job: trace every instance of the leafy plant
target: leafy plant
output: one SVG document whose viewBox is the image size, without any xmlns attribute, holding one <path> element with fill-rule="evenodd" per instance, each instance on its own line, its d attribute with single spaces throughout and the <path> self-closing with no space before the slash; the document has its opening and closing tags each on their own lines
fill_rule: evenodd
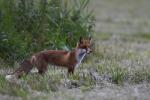
<svg viewBox="0 0 150 100">
<path fill-rule="evenodd" d="M 94 17 L 92 13 L 88 9 L 89 0 L 6 0 L 1 0 L 0 3 L 0 57 L 4 59 L 5 59 L 6 62 L 11 62 L 18 61 L 27 57 L 33 53 L 45 49 L 64 49 L 68 50 L 73 48 L 74 47 L 75 47 L 77 41 L 80 36 L 87 36 L 92 35 L 94 23 Z"/>
</svg>

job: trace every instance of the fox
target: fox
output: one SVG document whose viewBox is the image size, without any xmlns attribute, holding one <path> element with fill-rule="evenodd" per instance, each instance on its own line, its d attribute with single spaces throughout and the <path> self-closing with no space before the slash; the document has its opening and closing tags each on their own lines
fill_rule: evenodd
<svg viewBox="0 0 150 100">
<path fill-rule="evenodd" d="M 38 73 L 40 74 L 44 74 L 47 71 L 48 67 L 49 64 L 63 67 L 67 68 L 68 72 L 68 74 L 73 74 L 76 67 L 77 68 L 79 66 L 86 55 L 91 53 L 92 52 L 91 45 L 92 38 L 90 37 L 86 38 L 80 37 L 75 48 L 71 51 L 59 50 L 45 50 L 35 53 L 29 58 L 25 60 L 21 63 L 19 68 L 18 68 L 13 72 L 12 73 L 7 75 L 6 78 L 7 79 L 11 77 L 13 74 L 16 78 L 20 78 L 24 73 L 27 74 L 31 71 L 33 67 L 36 67 L 38 69 Z"/>
</svg>

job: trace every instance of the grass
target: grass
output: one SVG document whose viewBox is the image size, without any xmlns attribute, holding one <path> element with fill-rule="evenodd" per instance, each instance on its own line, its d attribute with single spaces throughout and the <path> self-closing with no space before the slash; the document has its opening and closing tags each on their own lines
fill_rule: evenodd
<svg viewBox="0 0 150 100">
<path fill-rule="evenodd" d="M 136 46 L 132 47 L 131 45 L 136 45 L 138 44 L 136 40 L 132 41 L 121 42 L 125 40 L 120 36 L 119 41 L 119 42 L 112 39 L 112 35 L 110 35 L 109 38 L 105 39 L 100 39 L 100 38 L 95 41 L 95 45 L 96 47 L 93 54 L 89 56 L 88 57 L 80 67 L 76 69 L 74 74 L 67 77 L 67 71 L 64 69 L 57 68 L 53 68 L 53 66 L 50 66 L 48 71 L 47 71 L 45 75 L 42 76 L 34 73 L 35 74 L 31 73 L 29 75 L 25 75 L 21 78 L 22 82 L 22 83 L 18 84 L 10 83 L 6 81 L 3 75 L 0 75 L 0 93 L 3 94 L 7 94 L 9 95 L 22 97 L 26 99 L 27 98 L 33 99 L 32 96 L 31 91 L 38 91 L 42 93 L 50 94 L 57 93 L 62 88 L 68 89 L 77 88 L 81 90 L 83 92 L 89 91 L 93 89 L 95 85 L 99 85 L 100 87 L 104 80 L 105 81 L 116 85 L 123 86 L 125 82 L 126 83 L 133 84 L 139 84 L 144 82 L 149 83 L 150 81 L 150 70 L 148 61 L 149 57 L 149 49 L 143 49 L 146 47 L 142 47 L 142 43 L 145 43 L 145 40 L 140 40 L 141 44 L 139 44 L 142 49 L 138 49 L 138 51 Z M 92 75 L 89 73 L 94 72 L 90 69 L 94 69 L 97 74 L 102 79 L 98 80 L 94 79 Z M 105 34 L 99 34 L 99 37 L 103 36 Z M 42 96 L 39 97 L 47 99 L 46 97 Z"/>
<path fill-rule="evenodd" d="M 14 96 L 20 96 L 26 98 L 29 94 L 31 95 L 28 89 L 27 90 L 27 86 L 30 86 L 31 89 L 35 91 L 40 91 L 44 93 L 58 92 L 59 91 L 59 87 L 63 84 L 61 84 L 61 79 L 62 81 L 63 77 L 59 75 L 51 75 L 53 76 L 46 75 L 42 76 L 36 75 L 29 75 L 24 77 L 21 79 L 25 81 L 21 84 L 15 84 L 9 83 L 5 80 L 3 76 L 0 76 L 0 90 L 1 94 L 8 94 Z M 138 84 L 142 82 L 150 82 L 150 69 L 135 70 L 129 71 L 128 72 L 126 68 L 119 67 L 116 63 L 112 62 L 111 63 L 107 62 L 104 64 L 100 64 L 97 66 L 98 74 L 104 78 L 107 78 L 107 81 L 118 85 L 123 85 L 123 83 L 127 82 L 131 84 Z M 82 77 L 78 74 L 80 73 L 77 73 L 68 77 L 69 81 L 75 84 L 71 84 L 66 82 L 66 84 L 72 85 L 76 84 L 79 85 L 79 86 L 82 91 L 82 92 L 91 91 L 89 90 L 93 89 L 93 85 L 96 85 L 96 80 L 92 79 L 90 75 L 89 75 Z"/>
<path fill-rule="evenodd" d="M 144 68 L 140 70 L 136 70 L 128 72 L 128 77 L 130 82 L 138 84 L 144 82 L 148 82 L 149 84 L 150 80 L 150 68 Z"/>
<path fill-rule="evenodd" d="M 124 34 L 121 36 L 122 40 L 126 41 L 135 42 L 149 42 L 150 40 L 150 34 L 148 33 L 136 33 L 132 34 Z"/>
<path fill-rule="evenodd" d="M 133 84 L 138 84 L 144 82 L 149 82 L 150 80 L 150 69 L 148 68 L 139 69 L 131 70 L 126 69 L 128 68 L 124 68 L 120 66 L 119 67 L 116 63 L 112 62 L 114 63 L 107 63 L 98 65 L 97 67 L 99 74 L 105 77 L 104 75 L 107 75 L 107 79 L 109 81 L 116 84 L 120 85 L 126 82 Z"/>
<path fill-rule="evenodd" d="M 123 79 L 124 81 L 126 71 L 122 69 L 122 68 L 117 65 L 119 64 L 117 64 L 113 62 L 114 63 L 110 62 L 112 63 L 107 63 L 98 65 L 97 67 L 98 71 L 100 74 L 101 75 L 105 78 L 106 76 L 107 79 L 105 80 L 107 80 L 114 83 L 119 84 L 123 83 Z"/>
<path fill-rule="evenodd" d="M 107 40 L 110 39 L 111 35 L 112 34 L 106 33 L 100 33 L 98 34 L 94 34 L 95 39 L 103 40 Z"/>
<path fill-rule="evenodd" d="M 148 33 L 139 33 L 134 35 L 136 39 L 137 38 L 142 39 L 146 41 L 149 41 L 150 39 L 150 34 Z"/>
<path fill-rule="evenodd" d="M 28 90 L 25 88 L 23 88 L 23 86 L 15 84 L 8 83 L 2 75 L 0 75 L 0 90 L 1 94 L 8 94 L 14 96 L 19 96 L 23 97 L 27 95 L 28 94 Z"/>
</svg>

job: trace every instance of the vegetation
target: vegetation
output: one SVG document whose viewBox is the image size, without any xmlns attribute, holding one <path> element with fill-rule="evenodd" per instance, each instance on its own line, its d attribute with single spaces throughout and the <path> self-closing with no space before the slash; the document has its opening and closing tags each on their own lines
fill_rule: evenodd
<svg viewBox="0 0 150 100">
<path fill-rule="evenodd" d="M 98 25 L 98 27 L 101 33 L 93 34 L 94 17 L 91 12 L 87 9 L 88 7 L 89 0 L 0 0 L 0 71 L 0 99 L 3 95 L 10 100 L 12 96 L 16 100 L 19 98 L 26 100 L 49 100 L 52 98 L 59 100 L 75 100 L 81 99 L 86 100 L 95 99 L 99 100 L 99 98 L 104 99 L 120 100 L 120 97 L 128 100 L 137 99 L 149 99 L 150 81 L 150 62 L 149 64 L 150 56 L 150 33 L 142 33 L 141 27 L 147 28 L 142 23 L 142 17 L 145 12 L 141 13 L 140 21 L 138 18 L 139 14 L 137 5 L 134 1 L 132 1 L 133 5 L 129 5 L 129 1 L 118 0 L 112 2 L 112 0 L 100 0 L 101 10 L 103 15 L 97 17 L 104 26 Z M 8 81 L 4 78 L 7 73 L 14 68 L 6 67 L 5 63 L 14 63 L 14 67 L 18 67 L 18 62 L 35 52 L 45 49 L 59 49 L 70 50 L 74 47 L 79 36 L 87 36 L 92 35 L 94 39 L 93 53 L 87 57 L 73 75 L 67 76 L 67 70 L 59 68 L 55 66 L 50 66 L 47 72 L 42 76 L 32 72 L 27 75 L 25 75 L 20 79 Z M 139 21 L 138 25 L 138 29 L 133 27 L 136 23 L 133 21 Z M 135 16 L 126 16 L 126 14 L 131 14 Z M 147 1 L 143 4 L 144 8 L 146 3 L 149 4 Z M 145 22 L 147 23 L 147 19 L 143 17 Z M 137 31 L 133 33 L 132 28 Z M 124 31 L 130 32 L 128 33 L 123 34 Z M 122 34 L 118 34 L 115 32 L 121 32 Z M 139 0 L 140 5 L 143 2 Z M 112 4 L 115 6 L 113 10 Z M 107 10 L 103 9 L 104 6 Z M 138 13 L 134 12 L 135 9 Z M 115 12 L 109 13 L 114 10 Z M 122 21 L 123 18 L 127 19 Z M 140 33 L 136 32 L 140 30 Z M 120 6 L 118 6 L 118 1 Z M 124 27 L 124 25 L 128 27 Z"/>
<path fill-rule="evenodd" d="M 144 50 L 144 46 L 143 48 L 137 51 L 135 46 L 134 48 L 130 47 L 131 44 L 136 45 L 134 44 L 139 42 L 138 38 L 134 40 L 131 41 L 121 42 L 129 38 L 128 37 L 132 38 L 132 36 L 130 35 L 126 35 L 124 39 L 124 35 L 120 35 L 119 42 L 112 39 L 113 34 L 107 35 L 108 38 L 103 40 L 103 38 L 100 40 L 97 39 L 98 42 L 95 43 L 95 50 L 93 51 L 93 55 L 90 55 L 86 61 L 80 66 L 81 67 L 76 69 L 74 74 L 67 77 L 66 76 L 66 70 L 59 68 L 55 68 L 55 66 L 49 66 L 49 68 L 47 72 L 42 76 L 38 74 L 34 73 L 30 73 L 29 75 L 24 75 L 20 80 L 16 80 L 14 83 L 6 81 L 3 75 L 0 75 L 0 93 L 3 94 L 7 94 L 15 96 L 19 96 L 26 99 L 33 99 L 33 97 L 34 93 L 38 92 L 39 96 L 37 95 L 35 98 L 49 99 L 48 98 L 47 96 L 52 96 L 56 93 L 60 93 L 58 92 L 63 88 L 65 92 L 66 87 L 68 89 L 77 88 L 81 90 L 82 92 L 86 92 L 91 90 L 97 85 L 101 87 L 102 88 L 108 85 L 107 84 L 107 83 L 112 84 L 118 86 L 124 86 L 125 83 L 134 84 L 145 83 L 149 83 L 150 81 L 150 71 L 149 67 L 147 67 L 148 62 L 145 62 L 148 56 L 149 58 L 150 56 L 146 54 L 149 54 L 149 50 Z M 140 43 L 145 43 L 146 41 L 142 39 L 141 38 Z M 104 35 L 105 34 L 99 34 L 100 37 Z M 62 93 L 58 95 L 63 95 L 63 91 Z M 127 47 L 130 50 L 126 50 Z M 141 57 L 141 53 L 143 54 Z M 137 67 L 140 66 L 140 68 Z M 123 44 L 125 45 L 120 45 Z M 138 44 L 141 45 L 143 44 Z"/>
<path fill-rule="evenodd" d="M 107 81 L 120 85 L 121 85 L 126 82 L 133 84 L 135 83 L 136 84 L 144 82 L 149 82 L 150 80 L 150 73 L 149 75 L 150 70 L 149 68 L 145 69 L 147 68 L 133 70 L 129 71 L 127 68 L 123 68 L 117 64 L 113 62 L 107 62 L 107 63 L 100 65 L 97 66 L 98 71 L 100 74 L 101 75 L 105 77 L 107 77 Z M 107 64 L 109 65 L 106 65 Z"/>
<path fill-rule="evenodd" d="M 68 50 L 73 48 L 76 44 L 77 40 L 80 36 L 87 36 L 91 34 L 93 32 L 94 18 L 93 14 L 88 9 L 89 0 L 6 0 L 1 0 L 0 3 L 0 57 L 6 61 L 7 63 L 16 61 L 21 60 L 34 52 L 36 52 L 45 49 L 64 49 Z"/>
</svg>

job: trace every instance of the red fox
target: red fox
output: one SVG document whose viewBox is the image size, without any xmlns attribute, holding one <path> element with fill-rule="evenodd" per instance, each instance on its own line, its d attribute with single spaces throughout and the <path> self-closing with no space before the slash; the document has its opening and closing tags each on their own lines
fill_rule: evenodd
<svg viewBox="0 0 150 100">
<path fill-rule="evenodd" d="M 49 64 L 60 66 L 66 67 L 68 70 L 69 75 L 71 72 L 73 75 L 75 67 L 78 67 L 85 56 L 85 55 L 90 53 L 92 52 L 91 47 L 91 37 L 87 38 L 87 39 L 80 37 L 75 49 L 71 51 L 57 50 L 47 50 L 43 51 L 33 54 L 30 58 L 23 61 L 18 69 L 14 72 L 6 76 L 6 78 L 12 77 L 10 76 L 13 75 L 18 78 L 24 73 L 28 74 L 33 67 L 36 67 L 38 69 L 38 73 L 41 74 L 45 73 L 48 67 L 48 63 Z"/>
</svg>

